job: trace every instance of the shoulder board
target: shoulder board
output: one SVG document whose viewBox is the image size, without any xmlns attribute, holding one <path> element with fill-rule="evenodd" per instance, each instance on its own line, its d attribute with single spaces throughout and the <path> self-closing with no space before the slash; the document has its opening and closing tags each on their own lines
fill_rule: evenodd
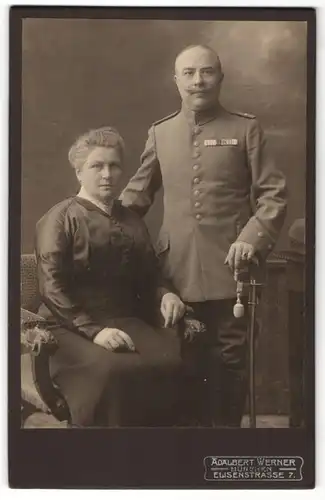
<svg viewBox="0 0 325 500">
<path fill-rule="evenodd" d="M 256 116 L 250 113 L 233 111 L 228 111 L 232 114 L 240 116 L 246 118 L 251 119 L 255 119 L 256 117 Z"/>
<path fill-rule="evenodd" d="M 161 119 L 154 122 L 153 125 L 153 126 L 157 125 L 174 117 L 179 114 L 179 110 Z"/>
</svg>

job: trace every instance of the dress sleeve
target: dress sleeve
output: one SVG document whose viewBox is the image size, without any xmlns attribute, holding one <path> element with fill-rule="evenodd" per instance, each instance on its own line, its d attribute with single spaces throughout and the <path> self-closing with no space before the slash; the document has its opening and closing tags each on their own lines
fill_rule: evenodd
<svg viewBox="0 0 325 500">
<path fill-rule="evenodd" d="M 41 298 L 53 315 L 62 325 L 74 331 L 79 334 L 92 340 L 103 327 L 95 322 L 91 318 L 75 299 L 71 290 L 71 271 L 72 233 L 67 222 L 67 215 L 65 211 L 54 209 L 41 219 L 36 228 L 36 245 L 37 273 Z"/>
<path fill-rule="evenodd" d="M 159 304 L 163 296 L 167 293 L 177 293 L 171 282 L 164 277 L 158 257 L 155 253 L 148 230 L 145 224 L 141 219 L 137 223 L 137 257 L 139 265 L 138 286 L 138 293 L 140 297 L 145 304 L 151 304 L 154 308 Z"/>
</svg>

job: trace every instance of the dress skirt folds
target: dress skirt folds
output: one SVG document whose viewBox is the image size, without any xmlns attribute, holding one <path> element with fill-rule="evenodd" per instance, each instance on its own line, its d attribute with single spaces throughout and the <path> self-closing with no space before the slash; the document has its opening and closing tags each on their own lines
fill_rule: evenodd
<svg viewBox="0 0 325 500">
<path fill-rule="evenodd" d="M 59 346 L 51 361 L 51 374 L 69 405 L 72 426 L 162 426 L 176 423 L 181 361 L 178 337 L 175 330 L 155 327 L 151 320 L 151 314 L 157 305 L 156 298 L 171 290 L 168 283 L 162 281 L 157 262 L 146 228 L 139 217 L 116 202 L 111 217 L 87 200 L 78 197 L 74 197 L 57 204 L 38 222 L 36 230 L 36 253 L 38 269 L 39 288 L 43 302 L 39 311 L 50 322 Z M 105 327 L 121 329 L 130 336 L 135 346 L 135 352 L 111 352 L 93 343 L 94 336 Z"/>
<path fill-rule="evenodd" d="M 167 329 L 154 329 L 138 318 L 121 318 L 114 321 L 115 326 L 128 333 L 135 344 L 136 352 L 110 352 L 67 330 L 59 329 L 54 332 L 59 343 L 59 349 L 53 358 L 51 369 L 54 380 L 60 388 L 70 408 L 72 424 L 80 426 L 128 426 L 173 425 L 177 418 L 177 382 L 179 375 L 178 341 L 174 331 Z"/>
</svg>

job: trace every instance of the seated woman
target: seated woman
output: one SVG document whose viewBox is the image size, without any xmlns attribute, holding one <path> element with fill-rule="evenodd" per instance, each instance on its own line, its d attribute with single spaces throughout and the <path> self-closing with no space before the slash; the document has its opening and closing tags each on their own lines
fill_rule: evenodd
<svg viewBox="0 0 325 500">
<path fill-rule="evenodd" d="M 36 251 L 39 288 L 43 302 L 38 313 L 53 323 L 53 332 L 60 346 L 51 361 L 51 372 L 69 406 L 72 426 L 113 426 L 168 425 L 173 423 L 173 412 L 178 398 L 177 381 L 181 364 L 177 334 L 170 328 L 183 316 L 185 307 L 182 302 L 162 280 L 147 230 L 140 218 L 117 200 L 123 170 L 124 148 L 123 140 L 115 129 L 107 127 L 91 131 L 80 137 L 70 149 L 69 160 L 81 185 L 78 195 L 64 200 L 47 212 L 36 225 Z M 154 328 L 144 314 L 153 311 L 158 297 L 166 328 Z"/>
</svg>

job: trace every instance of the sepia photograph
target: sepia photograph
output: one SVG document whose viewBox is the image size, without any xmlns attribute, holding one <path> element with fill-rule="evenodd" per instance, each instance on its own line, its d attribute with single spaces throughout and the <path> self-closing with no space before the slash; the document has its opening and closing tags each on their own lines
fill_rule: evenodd
<svg viewBox="0 0 325 500">
<path fill-rule="evenodd" d="M 313 330 L 307 326 L 306 307 L 313 307 L 313 291 L 307 293 L 306 266 L 313 272 L 313 249 L 308 250 L 308 236 L 313 236 L 313 210 L 307 210 L 309 191 L 313 197 L 313 143 L 308 142 L 315 126 L 308 107 L 315 99 L 308 48 L 308 15 L 268 19 L 231 17 L 178 15 L 175 19 L 146 15 L 112 15 L 108 7 L 101 16 L 93 9 L 57 9 L 57 15 L 26 8 L 20 16 L 20 35 L 12 28 L 12 52 L 20 53 L 21 80 L 20 85 L 20 115 L 10 114 L 18 130 L 11 147 L 20 139 L 20 199 L 16 206 L 19 213 L 20 291 L 15 316 L 20 305 L 20 429 L 25 433 L 40 429 L 69 434 L 115 429 L 218 430 L 239 432 L 290 429 L 312 432 L 314 395 L 313 378 Z M 301 481 L 302 453 L 287 462 L 271 463 L 273 479 Z M 233 468 L 234 462 L 219 462 L 204 456 L 207 481 L 212 466 L 213 478 L 226 479 L 220 471 Z"/>
</svg>

